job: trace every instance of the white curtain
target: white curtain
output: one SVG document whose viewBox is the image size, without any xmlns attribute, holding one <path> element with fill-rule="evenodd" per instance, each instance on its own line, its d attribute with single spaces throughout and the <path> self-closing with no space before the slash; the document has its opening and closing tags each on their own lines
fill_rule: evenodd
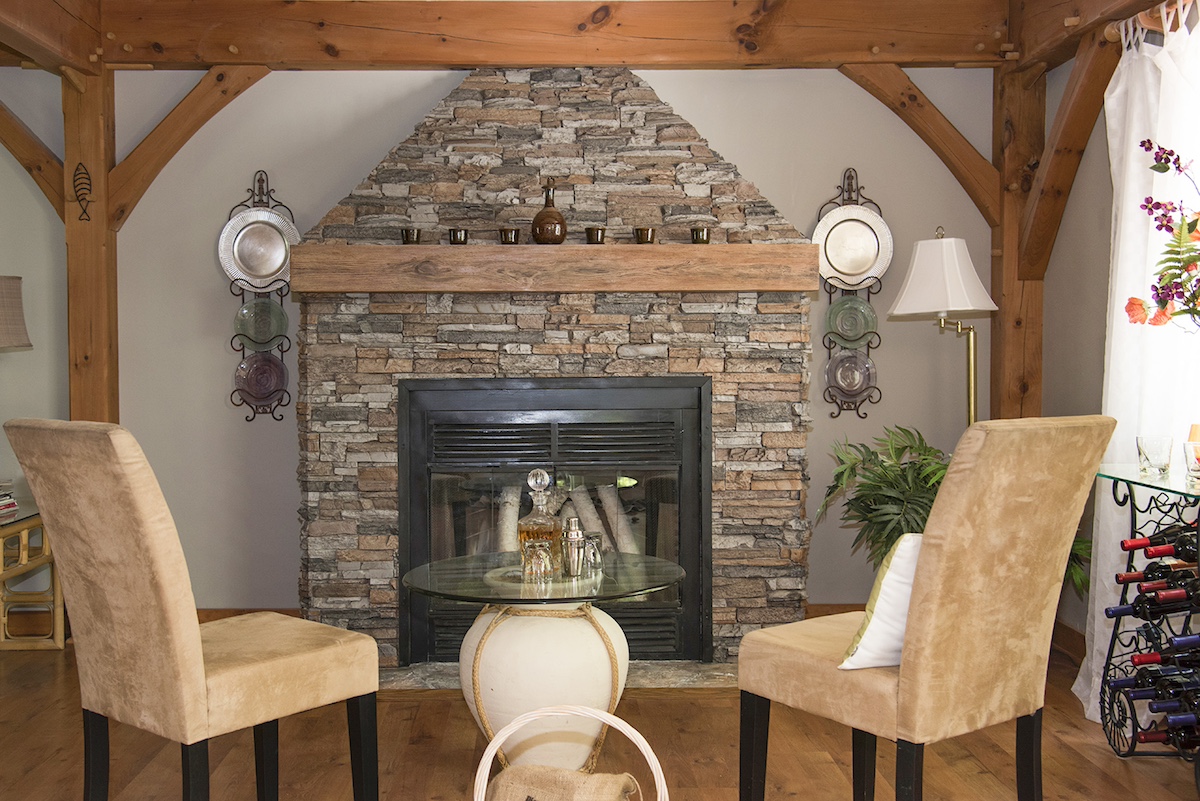
<svg viewBox="0 0 1200 801">
<path fill-rule="evenodd" d="M 1183 471 L 1181 446 L 1192 423 L 1200 423 L 1200 330 L 1188 322 L 1155 327 L 1131 324 L 1124 309 L 1129 297 L 1148 298 L 1152 275 L 1167 240 L 1140 207 L 1147 195 L 1161 201 L 1182 201 L 1190 211 L 1200 210 L 1200 200 L 1185 177 L 1151 172 L 1152 157 L 1139 146 L 1145 138 L 1179 153 L 1184 161 L 1195 159 L 1200 170 L 1200 105 L 1193 101 L 1200 86 L 1200 31 L 1193 36 L 1183 24 L 1174 34 L 1168 30 L 1161 47 L 1145 42 L 1145 31 L 1127 22 L 1122 32 L 1126 49 L 1106 93 L 1105 111 L 1114 195 L 1103 412 L 1119 421 L 1104 462 L 1128 464 L 1136 462 L 1135 436 L 1142 434 L 1169 435 L 1175 440 L 1172 471 Z M 1112 628 L 1102 610 L 1119 602 L 1120 589 L 1113 581 L 1114 574 L 1126 568 L 1118 541 L 1129 535 L 1129 509 L 1115 506 L 1109 481 L 1097 482 L 1087 637 L 1087 655 L 1073 688 L 1090 719 L 1099 721 L 1099 689 Z M 1172 22 L 1176 13 L 1161 9 L 1165 20 Z M 1180 12 L 1186 20 L 1189 7 Z"/>
</svg>

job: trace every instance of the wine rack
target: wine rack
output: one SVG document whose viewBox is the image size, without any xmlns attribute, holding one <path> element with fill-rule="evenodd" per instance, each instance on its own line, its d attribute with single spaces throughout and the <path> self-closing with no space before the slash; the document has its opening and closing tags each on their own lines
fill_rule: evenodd
<svg viewBox="0 0 1200 801">
<path fill-rule="evenodd" d="M 1130 662 L 1133 655 L 1159 651 L 1168 646 L 1168 637 L 1193 633 L 1193 612 L 1181 611 L 1153 620 L 1124 615 L 1115 619 L 1105 662 L 1105 671 L 1100 693 L 1101 722 L 1108 742 L 1117 755 L 1123 757 L 1177 757 L 1193 763 L 1196 783 L 1200 791 L 1200 761 L 1195 748 L 1183 748 L 1161 743 L 1139 743 L 1137 734 L 1164 728 L 1162 716 L 1149 713 L 1148 701 L 1131 699 L 1129 690 L 1109 688 L 1109 680 L 1135 675 L 1138 669 Z M 1168 526 L 1192 523 L 1196 520 L 1200 497 L 1191 490 L 1165 486 L 1166 482 L 1115 475 L 1102 469 L 1102 473 L 1113 480 L 1112 495 L 1117 506 L 1129 509 L 1129 538 L 1150 536 Z M 1129 551 L 1125 569 L 1131 573 L 1147 561 L 1140 550 Z M 1133 599 L 1136 583 L 1127 583 L 1122 586 L 1120 604 L 1129 604 Z M 1127 472 L 1137 473 L 1135 465 Z"/>
</svg>

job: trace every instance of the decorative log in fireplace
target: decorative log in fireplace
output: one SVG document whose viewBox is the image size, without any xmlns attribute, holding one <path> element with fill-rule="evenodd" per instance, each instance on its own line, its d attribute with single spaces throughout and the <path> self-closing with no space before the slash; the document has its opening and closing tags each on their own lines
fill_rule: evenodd
<svg viewBox="0 0 1200 801">
<path fill-rule="evenodd" d="M 654 595 L 603 605 L 625 630 L 633 659 L 712 659 L 711 592 L 711 380 L 701 377 L 644 378 L 402 380 L 399 386 L 399 573 L 434 559 L 515 548 L 515 522 L 530 506 L 524 478 L 532 467 L 547 468 L 555 479 L 557 514 L 582 518 L 585 528 L 604 532 L 607 547 L 648 553 L 677 561 L 688 574 L 681 586 Z M 414 596 L 400 614 L 400 661 L 452 660 L 480 606 Z"/>
</svg>

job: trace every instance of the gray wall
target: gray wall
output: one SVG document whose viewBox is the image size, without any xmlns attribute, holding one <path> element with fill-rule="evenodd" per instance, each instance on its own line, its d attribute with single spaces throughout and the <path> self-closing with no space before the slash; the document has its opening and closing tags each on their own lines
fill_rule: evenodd
<svg viewBox="0 0 1200 801">
<path fill-rule="evenodd" d="M 207 124 L 166 167 L 132 215 L 118 238 L 122 422 L 136 433 L 154 465 L 181 532 L 200 607 L 296 607 L 299 557 L 296 423 L 290 406 L 283 422 L 245 420 L 228 399 L 237 357 L 228 344 L 236 302 L 216 261 L 215 242 L 231 206 L 241 201 L 256 169 L 267 169 L 278 197 L 291 206 L 303 231 L 357 183 L 463 77 L 461 73 L 284 73 L 271 74 Z M 949 172 L 919 139 L 882 105 L 835 71 L 644 72 L 640 74 L 803 231 L 811 233 L 819 206 L 836 192 L 844 167 L 856 167 L 865 191 L 881 205 L 895 241 L 895 257 L 874 304 L 881 318 L 882 347 L 873 353 L 884 398 L 861 420 L 846 412 L 834 420 L 820 395 L 826 355 L 815 345 L 810 455 L 811 515 L 831 475 L 833 442 L 870 440 L 886 425 L 915 426 L 940 448 L 951 449 L 965 425 L 965 343 L 930 323 L 886 320 L 915 240 L 930 237 L 937 226 L 966 239 L 978 271 L 987 276 L 989 229 Z M 67 416 L 63 227 L 28 176 L 0 150 L 0 199 L 8 273 L 23 275 L 35 351 L 0 355 L 1 415 Z M 1047 283 L 1047 402 L 1047 413 L 1087 406 L 1091 390 L 1074 378 L 1080 364 L 1099 365 L 1104 339 L 1073 323 L 1084 317 L 1103 327 L 1103 300 L 1097 313 L 1076 303 L 1081 280 L 1105 293 L 1108 238 L 1102 197 L 1107 188 L 1107 162 L 1089 152 Z M 811 557 L 810 602 L 862 603 L 874 578 L 864 556 L 849 551 L 852 532 L 839 526 L 836 511 L 815 528 Z M 986 70 L 913 70 L 912 77 L 984 155 L 990 155 L 991 73 Z M 198 79 L 197 73 L 122 72 L 117 75 L 118 154 L 123 156 Z M 58 82 L 48 75 L 0 69 L 0 99 L 18 111 L 61 153 Z M 986 416 L 989 337 L 985 320 L 980 335 L 981 408 Z M 814 308 L 814 338 L 819 338 L 828 301 L 823 295 Z M 7 446 L 0 446 L 0 476 L 16 472 Z M 1050 77 L 1062 84 L 1062 68 Z"/>
</svg>

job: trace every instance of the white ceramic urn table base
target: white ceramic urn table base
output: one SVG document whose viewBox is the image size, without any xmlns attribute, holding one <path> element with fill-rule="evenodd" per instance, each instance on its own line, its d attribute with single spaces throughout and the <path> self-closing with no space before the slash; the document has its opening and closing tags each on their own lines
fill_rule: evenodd
<svg viewBox="0 0 1200 801">
<path fill-rule="evenodd" d="M 489 739 L 519 715 L 542 707 L 566 704 L 581 705 L 612 712 L 623 691 L 628 673 L 628 646 L 621 628 L 608 614 L 587 604 L 550 604 L 531 607 L 485 607 L 463 640 L 460 655 L 460 682 L 474 718 Z M 508 764 L 541 764 L 577 769 L 593 765 L 601 743 L 602 724 L 589 718 L 545 718 L 528 724 L 508 738 L 502 752 Z"/>
<path fill-rule="evenodd" d="M 507 552 L 446 559 L 416 568 L 404 575 L 403 585 L 417 592 L 455 600 L 485 602 L 485 606 L 464 638 L 460 651 L 460 679 L 466 701 L 477 723 L 489 739 L 519 715 L 548 706 L 576 704 L 612 712 L 623 691 L 628 673 L 628 646 L 625 635 L 611 616 L 591 605 L 592 600 L 612 600 L 663 590 L 683 579 L 684 570 L 668 560 L 634 554 L 609 553 L 604 556 L 602 575 L 589 579 L 557 579 L 531 586 L 520 581 L 519 553 Z M 540 764 L 576 769 L 590 765 L 603 742 L 603 726 L 596 720 L 575 716 L 542 719 L 525 726 L 507 740 L 503 752 L 509 764 Z"/>
</svg>

